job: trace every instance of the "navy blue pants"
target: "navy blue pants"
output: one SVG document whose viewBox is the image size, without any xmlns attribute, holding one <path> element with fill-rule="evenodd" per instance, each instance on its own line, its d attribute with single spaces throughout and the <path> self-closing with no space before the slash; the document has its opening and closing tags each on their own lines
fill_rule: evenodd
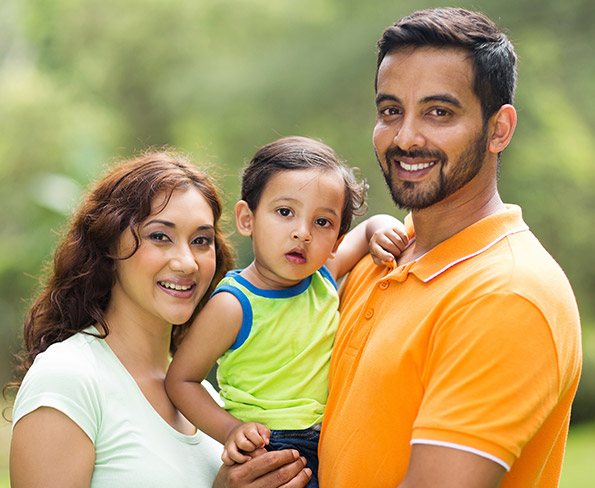
<svg viewBox="0 0 595 488">
<path fill-rule="evenodd" d="M 296 449 L 307 461 L 307 467 L 312 470 L 312 478 L 305 488 L 318 488 L 318 447 L 320 432 L 318 428 L 309 428 L 302 430 L 272 430 L 269 444 L 266 449 L 271 450 Z"/>
</svg>

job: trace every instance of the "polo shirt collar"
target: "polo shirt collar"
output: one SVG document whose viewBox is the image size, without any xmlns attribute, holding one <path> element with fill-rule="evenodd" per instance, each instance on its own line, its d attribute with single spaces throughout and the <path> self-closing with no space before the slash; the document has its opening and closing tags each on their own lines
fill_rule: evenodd
<svg viewBox="0 0 595 488">
<path fill-rule="evenodd" d="M 457 264 L 472 258 L 486 251 L 509 235 L 530 230 L 527 224 L 523 221 L 521 208 L 516 205 L 506 205 L 506 210 L 489 216 L 471 225 L 435 247 L 415 261 L 395 268 L 390 274 L 412 273 L 424 282 L 428 282 Z M 410 239 L 415 235 L 412 218 L 409 214 L 405 220 L 405 226 Z"/>
</svg>

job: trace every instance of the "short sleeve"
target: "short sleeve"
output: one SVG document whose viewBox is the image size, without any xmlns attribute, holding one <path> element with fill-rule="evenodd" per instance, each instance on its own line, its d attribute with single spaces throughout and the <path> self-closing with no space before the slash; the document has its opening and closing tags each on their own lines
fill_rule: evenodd
<svg viewBox="0 0 595 488">
<path fill-rule="evenodd" d="M 484 453 L 510 467 L 525 445 L 543 423 L 556 403 L 559 393 L 559 377 L 558 360 L 549 325 L 539 310 L 530 301 L 511 293 L 485 296 L 450 314 L 448 320 L 439 326 L 430 346 L 423 378 L 426 393 L 413 429 L 412 442 L 461 446 Z"/>
<path fill-rule="evenodd" d="M 13 410 L 13 427 L 23 417 L 41 407 L 50 407 L 62 412 L 80 427 L 95 444 L 101 418 L 100 403 L 98 382 L 94 373 L 93 365 L 87 361 L 81 351 L 65 351 L 65 347 L 60 344 L 56 344 L 38 356 L 27 373 L 17 394 Z"/>
</svg>

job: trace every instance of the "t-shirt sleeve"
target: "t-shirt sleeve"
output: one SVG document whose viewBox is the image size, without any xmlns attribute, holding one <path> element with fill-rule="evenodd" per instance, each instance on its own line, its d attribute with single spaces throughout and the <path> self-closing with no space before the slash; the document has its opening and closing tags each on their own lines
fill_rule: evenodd
<svg viewBox="0 0 595 488">
<path fill-rule="evenodd" d="M 426 391 L 419 413 L 413 428 L 412 443 L 425 443 L 457 447 L 484 455 L 509 468 L 520 453 L 523 447 L 543 423 L 557 401 L 560 385 L 557 355 L 549 325 L 539 310 L 530 301 L 511 293 L 485 296 L 449 314 L 447 320 L 438 327 L 430 345 L 423 380 Z"/>
<path fill-rule="evenodd" d="M 27 373 L 18 392 L 13 409 L 13 426 L 26 415 L 42 407 L 50 407 L 62 412 L 81 428 L 94 443 L 100 423 L 100 393 L 96 376 L 93 371 L 93 367 L 76 354 L 65 354 L 55 350 L 48 350 L 37 357 L 34 363 Z"/>
</svg>

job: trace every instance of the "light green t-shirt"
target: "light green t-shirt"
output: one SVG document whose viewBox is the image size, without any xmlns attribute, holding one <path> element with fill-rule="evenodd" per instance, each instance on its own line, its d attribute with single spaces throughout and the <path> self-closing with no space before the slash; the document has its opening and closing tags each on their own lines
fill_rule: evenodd
<svg viewBox="0 0 595 488">
<path fill-rule="evenodd" d="M 95 446 L 96 456 L 91 488 L 186 488 L 211 487 L 220 464 L 221 445 L 199 431 L 193 436 L 184 435 L 173 428 L 153 409 L 131 376 L 109 347 L 105 341 L 80 333 L 52 346 L 37 356 L 18 392 L 13 411 L 13 426 L 24 416 L 40 407 L 52 407 L 67 415 L 89 436 Z M 86 330 L 96 333 L 94 327 Z"/>
<path fill-rule="evenodd" d="M 327 268 L 323 267 L 317 272 L 291 288 L 276 290 L 259 289 L 240 276 L 238 271 L 232 271 L 221 281 L 214 293 L 231 292 L 240 302 L 243 312 L 243 321 L 236 343 L 218 360 L 218 379 L 226 410 L 244 422 L 253 421 L 262 423 L 273 429 L 304 429 L 321 422 L 328 395 L 328 377 L 331 353 L 339 318 L 337 285 Z"/>
</svg>

